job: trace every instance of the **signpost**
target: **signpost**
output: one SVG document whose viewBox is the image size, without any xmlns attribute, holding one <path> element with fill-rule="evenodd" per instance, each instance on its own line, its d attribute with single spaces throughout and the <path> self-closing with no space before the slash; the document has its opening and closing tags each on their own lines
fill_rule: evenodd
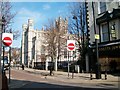
<svg viewBox="0 0 120 90">
<path fill-rule="evenodd" d="M 97 34 L 95 34 L 95 39 L 99 40 L 99 35 Z"/>
<path fill-rule="evenodd" d="M 3 46 L 4 46 L 8 47 L 12 45 L 13 38 L 13 34 L 11 33 L 3 33 L 2 36 Z"/>
<path fill-rule="evenodd" d="M 70 51 L 75 51 L 75 40 L 67 40 L 67 50 Z"/>
<path fill-rule="evenodd" d="M 3 46 L 3 48 L 5 47 L 9 47 L 9 58 L 10 60 L 9 60 L 9 83 L 10 83 L 10 62 L 11 62 L 11 45 L 12 45 L 12 41 L 13 41 L 13 34 L 12 33 L 2 33 L 2 46 Z M 4 71 L 4 51 L 3 51 L 3 73 L 6 72 Z M 3 49 L 4 50 L 4 49 Z"/>
<path fill-rule="evenodd" d="M 95 34 L 96 47 L 96 53 L 97 57 L 96 70 L 96 79 L 101 79 L 101 69 L 99 68 L 101 68 L 99 60 L 99 54 L 98 45 L 99 35 L 97 34 Z"/>
<path fill-rule="evenodd" d="M 68 63 L 68 78 L 69 76 L 69 51 L 72 51 L 70 52 L 75 51 L 75 40 L 67 40 L 67 47 L 68 53 L 67 57 Z"/>
<path fill-rule="evenodd" d="M 3 73 L 4 71 L 4 47 L 8 47 L 12 45 L 13 35 L 12 33 L 2 33 L 2 40 L 3 52 Z"/>
<path fill-rule="evenodd" d="M 10 46 L 12 43 L 12 41 L 10 37 L 5 37 L 3 40 L 3 44 L 6 46 Z"/>
</svg>

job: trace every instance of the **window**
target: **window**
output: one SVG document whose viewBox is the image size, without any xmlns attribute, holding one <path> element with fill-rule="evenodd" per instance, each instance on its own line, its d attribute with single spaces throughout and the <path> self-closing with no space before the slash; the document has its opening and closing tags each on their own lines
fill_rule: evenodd
<svg viewBox="0 0 120 90">
<path fill-rule="evenodd" d="M 102 13 L 106 11 L 106 2 L 100 2 L 98 5 L 98 14 Z"/>
<path fill-rule="evenodd" d="M 39 34 L 38 32 L 38 38 L 42 37 L 40 32 Z"/>
<path fill-rule="evenodd" d="M 103 24 L 102 25 L 102 39 L 103 43 L 104 41 L 108 41 L 109 39 L 108 27 L 107 23 Z"/>
<path fill-rule="evenodd" d="M 65 33 L 63 34 L 67 33 L 65 31 L 65 26 L 62 26 L 62 31 Z"/>
<path fill-rule="evenodd" d="M 45 54 L 45 46 L 42 46 L 41 49 L 41 54 Z"/>
</svg>

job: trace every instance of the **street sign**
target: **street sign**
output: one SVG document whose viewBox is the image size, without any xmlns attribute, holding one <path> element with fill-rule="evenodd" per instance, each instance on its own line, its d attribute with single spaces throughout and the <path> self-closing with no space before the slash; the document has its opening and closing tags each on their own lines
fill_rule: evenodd
<svg viewBox="0 0 120 90">
<path fill-rule="evenodd" d="M 13 34 L 11 33 L 3 33 L 2 36 L 2 41 L 4 46 L 8 46 L 7 47 L 12 45 L 13 38 Z"/>
<path fill-rule="evenodd" d="M 75 40 L 67 40 L 67 50 L 70 51 L 75 51 Z"/>
<path fill-rule="evenodd" d="M 95 39 L 99 39 L 99 35 L 97 34 L 95 34 Z"/>
</svg>

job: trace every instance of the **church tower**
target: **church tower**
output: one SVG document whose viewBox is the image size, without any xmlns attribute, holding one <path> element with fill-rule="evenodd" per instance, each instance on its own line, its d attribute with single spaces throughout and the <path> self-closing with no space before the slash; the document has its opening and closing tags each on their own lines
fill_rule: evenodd
<svg viewBox="0 0 120 90">
<path fill-rule="evenodd" d="M 28 21 L 28 51 L 27 49 L 28 53 L 28 68 L 29 66 L 29 65 L 32 60 L 32 39 L 34 36 L 34 26 L 33 21 L 34 20 L 30 19 Z"/>
<path fill-rule="evenodd" d="M 25 62 L 25 54 L 24 56 L 25 52 L 24 53 L 25 49 L 25 40 L 24 36 L 25 38 L 25 33 L 27 29 L 27 24 L 23 24 L 22 29 L 23 30 L 22 33 L 22 50 L 21 55 L 22 53 L 22 59 L 21 57 L 22 61 L 21 61 L 23 65 Z"/>
<path fill-rule="evenodd" d="M 68 21 L 65 17 L 65 19 L 62 19 L 60 16 L 57 20 L 56 18 L 55 24 L 58 31 L 59 30 L 60 33 L 61 31 L 64 32 L 65 35 L 68 31 Z"/>
<path fill-rule="evenodd" d="M 22 29 L 23 29 L 22 38 L 22 63 L 29 67 L 29 65 L 32 60 L 32 39 L 34 36 L 34 26 L 33 21 L 34 20 L 30 19 L 28 20 L 28 24 L 23 24 Z"/>
</svg>

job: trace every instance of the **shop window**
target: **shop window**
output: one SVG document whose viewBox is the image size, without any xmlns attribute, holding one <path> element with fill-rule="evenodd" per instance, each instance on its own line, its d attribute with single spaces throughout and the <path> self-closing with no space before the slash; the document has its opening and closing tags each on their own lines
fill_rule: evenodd
<svg viewBox="0 0 120 90">
<path fill-rule="evenodd" d="M 109 38 L 108 27 L 107 22 L 106 24 L 102 24 L 102 29 L 101 27 L 102 31 L 101 29 L 102 33 L 102 41 L 104 42 L 109 40 Z"/>
<path fill-rule="evenodd" d="M 120 0 L 119 0 L 118 5 L 119 3 L 119 8 L 120 6 Z"/>
</svg>

